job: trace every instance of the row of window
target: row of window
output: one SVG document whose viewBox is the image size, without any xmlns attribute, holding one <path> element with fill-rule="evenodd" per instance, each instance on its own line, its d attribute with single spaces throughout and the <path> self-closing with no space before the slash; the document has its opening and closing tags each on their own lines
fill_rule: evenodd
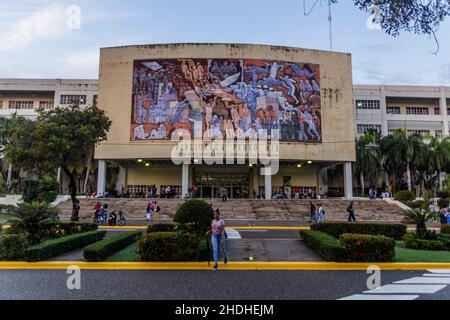
<svg viewBox="0 0 450 320">
<path fill-rule="evenodd" d="M 87 95 L 61 95 L 60 100 L 60 104 L 65 105 L 82 105 L 86 104 L 87 99 Z M 23 110 L 30 109 L 34 109 L 34 102 L 27 100 L 13 100 L 8 102 L 8 109 Z M 39 101 L 39 107 L 42 108 L 47 109 L 51 109 L 55 106 L 53 101 Z M 97 105 L 98 96 L 94 94 L 93 99 L 93 105 Z M 4 101 L 0 100 L 0 109 Z"/>
<path fill-rule="evenodd" d="M 380 132 L 381 132 L 381 125 L 371 124 L 357 124 L 357 134 L 360 135 L 365 133 L 369 130 L 374 129 Z M 431 130 L 419 130 L 409 129 L 407 131 L 409 135 L 416 134 L 423 135 L 421 136 L 426 136 L 431 134 Z M 442 130 L 436 130 L 434 131 L 436 139 L 437 138 L 442 138 L 443 134 Z M 396 129 L 389 129 L 387 134 L 393 134 Z M 450 136 L 450 132 L 449 130 L 449 134 Z"/>
</svg>

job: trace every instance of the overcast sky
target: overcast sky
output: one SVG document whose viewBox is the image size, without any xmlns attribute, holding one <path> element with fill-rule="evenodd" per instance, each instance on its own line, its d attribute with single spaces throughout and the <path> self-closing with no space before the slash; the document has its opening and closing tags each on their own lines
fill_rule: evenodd
<svg viewBox="0 0 450 320">
<path fill-rule="evenodd" d="M 98 78 L 99 48 L 119 45 L 188 42 L 228 42 L 282 45 L 325 50 L 329 50 L 328 11 L 325 1 L 317 5 L 309 16 L 304 15 L 303 0 L 105 0 L 0 0 L 0 78 L 10 77 L 29 78 Z M 382 30 L 369 29 L 367 25 L 369 14 L 358 10 L 349 0 L 340 0 L 333 8 L 333 50 L 352 53 L 353 63 L 353 80 L 355 84 L 397 84 L 450 85 L 450 19 L 444 22 L 437 34 L 440 41 L 440 51 L 437 56 L 430 53 L 436 50 L 436 43 L 429 37 L 403 33 L 398 39 L 388 36 Z M 66 27 L 69 17 L 68 8 L 74 5 L 81 9 L 81 25 L 79 29 Z M 305 0 L 308 10 L 315 0 Z"/>
</svg>

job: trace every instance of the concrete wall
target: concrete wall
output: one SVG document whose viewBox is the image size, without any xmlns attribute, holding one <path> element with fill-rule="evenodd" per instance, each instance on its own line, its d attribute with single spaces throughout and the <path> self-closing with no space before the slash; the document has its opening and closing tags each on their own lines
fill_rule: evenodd
<svg viewBox="0 0 450 320">
<path fill-rule="evenodd" d="M 351 58 L 350 54 L 302 49 L 259 45 L 221 44 L 174 44 L 172 45 L 150 45 L 109 48 L 101 48 L 100 61 L 99 94 L 99 106 L 103 107 L 113 122 L 107 141 L 96 148 L 95 159 L 134 159 L 139 158 L 168 159 L 173 146 L 172 142 L 156 141 L 130 141 L 130 135 L 133 61 L 139 59 L 184 58 L 226 58 L 271 59 L 305 63 L 320 64 L 321 76 L 321 99 L 322 129 L 323 143 L 282 143 L 280 150 L 280 159 L 288 159 L 346 161 L 355 161 L 354 136 L 354 121 L 352 103 L 352 79 Z"/>
</svg>

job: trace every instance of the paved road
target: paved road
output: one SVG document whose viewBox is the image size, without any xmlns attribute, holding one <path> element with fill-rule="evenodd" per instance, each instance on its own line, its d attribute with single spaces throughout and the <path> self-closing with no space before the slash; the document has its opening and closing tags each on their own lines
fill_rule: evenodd
<svg viewBox="0 0 450 320">
<path fill-rule="evenodd" d="M 112 270 L 108 271 L 86 270 L 81 270 L 81 290 L 68 290 L 66 286 L 68 274 L 63 270 L 1 270 L 0 275 L 0 299 L 31 299 L 35 300 L 46 299 L 66 300 L 71 299 L 86 299 L 90 300 L 103 299 L 119 299 L 194 300 L 198 299 L 227 300 L 261 299 L 274 300 L 284 299 L 288 300 L 307 299 L 338 299 L 362 293 L 367 290 L 366 282 L 369 275 L 363 271 L 204 271 L 168 271 Z M 420 279 L 436 278 L 422 276 L 430 273 L 426 271 L 382 271 L 381 276 L 381 284 L 393 292 L 391 287 L 393 282 L 410 279 Z M 415 295 L 417 299 L 450 299 L 450 288 L 446 285 L 441 285 L 436 293 L 420 294 Z M 404 294 L 404 299 L 411 295 L 408 290 L 424 290 L 416 285 L 404 284 L 408 288 Z"/>
</svg>

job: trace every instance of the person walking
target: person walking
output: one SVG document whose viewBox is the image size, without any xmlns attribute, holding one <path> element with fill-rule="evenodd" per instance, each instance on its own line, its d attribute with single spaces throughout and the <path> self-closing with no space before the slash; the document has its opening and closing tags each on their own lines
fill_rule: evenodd
<svg viewBox="0 0 450 320">
<path fill-rule="evenodd" d="M 324 220 L 325 211 L 324 210 L 321 203 L 320 203 L 316 206 L 318 206 L 317 213 L 318 211 L 317 219 L 317 223 L 323 222 Z"/>
<path fill-rule="evenodd" d="M 151 204 L 149 203 L 146 210 L 146 219 L 147 221 L 151 221 L 152 219 L 152 211 Z"/>
<path fill-rule="evenodd" d="M 316 206 L 312 203 L 314 202 L 310 201 L 310 219 L 309 223 L 316 222 Z"/>
<path fill-rule="evenodd" d="M 222 191 L 222 198 L 223 202 L 227 202 L 228 198 L 228 190 L 225 186 Z"/>
<path fill-rule="evenodd" d="M 153 218 L 155 221 L 159 219 L 159 214 L 160 208 L 156 200 L 152 203 L 152 204 L 151 208 L 153 213 Z"/>
<path fill-rule="evenodd" d="M 354 202 L 355 201 L 351 201 L 348 207 L 347 206 L 348 220 L 350 222 L 354 221 L 355 222 L 356 222 L 355 213 L 354 206 L 353 208 Z"/>
<path fill-rule="evenodd" d="M 441 224 L 443 225 L 447 224 L 447 209 L 444 207 L 440 209 L 439 214 Z"/>
<path fill-rule="evenodd" d="M 228 261 L 228 256 L 225 244 L 226 236 L 225 227 L 225 223 L 220 217 L 220 212 L 218 208 L 214 213 L 214 219 L 211 223 L 211 229 L 210 231 L 212 235 L 213 254 L 214 260 L 214 266 L 213 270 L 218 270 L 219 251 L 222 250 L 224 257 L 224 263 L 226 264 Z"/>
</svg>

